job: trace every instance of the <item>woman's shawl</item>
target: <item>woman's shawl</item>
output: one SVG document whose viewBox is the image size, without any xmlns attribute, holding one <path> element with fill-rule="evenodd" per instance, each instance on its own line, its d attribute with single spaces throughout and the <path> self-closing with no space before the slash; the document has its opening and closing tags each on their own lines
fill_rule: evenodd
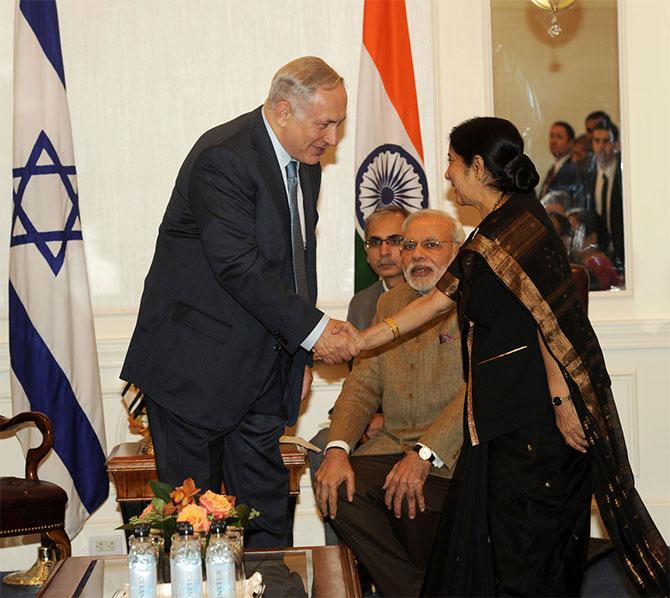
<svg viewBox="0 0 670 598">
<path fill-rule="evenodd" d="M 590 446 L 592 457 L 594 491 L 603 521 L 630 577 L 643 595 L 669 595 L 669 551 L 634 486 L 634 480 L 618 415 L 611 391 L 611 383 L 596 335 L 579 300 L 563 245 L 540 203 L 531 195 L 513 195 L 503 206 L 486 217 L 461 251 L 465 260 L 468 251 L 478 254 L 507 288 L 534 318 L 551 352 L 561 365 Z M 459 280 L 448 271 L 437 286 L 450 297 L 458 299 Z"/>
</svg>

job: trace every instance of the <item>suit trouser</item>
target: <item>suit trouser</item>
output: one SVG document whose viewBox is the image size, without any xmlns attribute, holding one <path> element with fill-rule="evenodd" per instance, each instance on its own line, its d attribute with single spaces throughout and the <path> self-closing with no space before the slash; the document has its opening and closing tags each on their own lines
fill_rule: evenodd
<svg viewBox="0 0 670 598">
<path fill-rule="evenodd" d="M 286 420 L 283 414 L 283 386 L 280 372 L 276 371 L 266 385 L 251 409 L 233 429 L 224 433 L 187 421 L 164 408 L 147 396 L 147 409 L 156 458 L 158 476 L 161 481 L 173 485 L 181 485 L 185 478 L 192 477 L 199 489 L 220 492 L 221 482 L 225 483 L 226 493 L 237 497 L 237 503 L 245 503 L 261 512 L 262 516 L 253 521 L 244 537 L 248 547 L 275 547 L 292 545 L 292 518 L 288 509 L 288 490 L 289 474 L 282 460 L 278 441 L 284 430 Z"/>
<path fill-rule="evenodd" d="M 417 509 L 416 519 L 410 520 L 407 514 L 406 504 L 403 500 L 403 516 L 398 519 L 385 507 L 383 486 L 386 477 L 396 462 L 403 458 L 404 454 L 395 455 L 351 457 L 351 462 L 355 475 L 356 489 L 352 503 L 347 502 L 344 483 L 339 489 L 336 519 L 331 520 L 333 527 L 367 569 L 384 596 L 418 596 L 449 483 L 448 479 L 429 474 L 423 489 L 426 505 L 423 514 Z"/>
</svg>

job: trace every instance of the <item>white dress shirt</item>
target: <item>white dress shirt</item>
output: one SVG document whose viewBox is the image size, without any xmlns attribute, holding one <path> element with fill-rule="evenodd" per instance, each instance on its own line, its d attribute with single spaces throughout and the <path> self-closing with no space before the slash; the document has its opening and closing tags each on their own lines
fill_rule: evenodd
<svg viewBox="0 0 670 598">
<path fill-rule="evenodd" d="M 286 168 L 290 161 L 294 159 L 283 147 L 276 136 L 265 115 L 264 108 L 261 110 L 263 120 L 272 144 L 282 175 L 288 200 L 288 185 Z M 310 351 L 323 332 L 330 319 L 325 313 L 310 334 L 302 341 L 301 346 L 306 350 Z M 303 242 L 306 240 L 305 222 L 302 190 L 300 185 L 298 185 L 298 210 Z M 299 172 L 300 164 L 298 160 L 298 176 Z"/>
</svg>

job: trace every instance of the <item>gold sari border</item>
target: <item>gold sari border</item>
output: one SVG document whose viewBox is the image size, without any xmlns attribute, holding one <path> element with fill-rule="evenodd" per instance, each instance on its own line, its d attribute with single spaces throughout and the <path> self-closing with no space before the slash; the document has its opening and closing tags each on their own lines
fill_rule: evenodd
<svg viewBox="0 0 670 598">
<path fill-rule="evenodd" d="M 514 257 L 507 252 L 499 241 L 493 241 L 479 233 L 468 245 L 467 249 L 475 252 L 482 257 L 494 273 L 515 296 L 520 299 L 537 324 L 553 355 L 563 366 L 572 379 L 579 388 L 585 403 L 593 415 L 597 417 L 600 407 L 589 374 L 578 353 L 560 327 L 556 316 L 549 305 L 535 285 Z M 511 234 L 523 235 L 521 244 L 522 250 L 526 251 L 545 234 L 542 226 L 528 226 L 530 222 L 523 222 L 520 227 L 514 226 L 512 231 L 502 235 L 501 241 Z M 528 215 L 520 220 L 535 219 Z"/>
</svg>

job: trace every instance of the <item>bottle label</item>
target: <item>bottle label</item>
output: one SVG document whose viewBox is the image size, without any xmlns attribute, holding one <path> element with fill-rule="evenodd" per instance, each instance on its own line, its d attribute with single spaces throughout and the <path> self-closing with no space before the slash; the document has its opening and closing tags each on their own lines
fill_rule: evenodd
<svg viewBox="0 0 670 598">
<path fill-rule="evenodd" d="M 235 563 L 231 561 L 217 563 L 211 562 L 207 564 L 207 578 L 208 598 L 235 598 Z"/>
<path fill-rule="evenodd" d="M 157 571 L 155 559 L 139 560 L 131 565 L 129 569 L 129 594 L 130 598 L 155 598 L 157 594 Z"/>
<path fill-rule="evenodd" d="M 200 598 L 202 595 L 202 573 L 200 561 L 194 562 L 186 562 L 174 563 L 171 569 L 172 585 L 172 595 L 176 598 Z"/>
</svg>

